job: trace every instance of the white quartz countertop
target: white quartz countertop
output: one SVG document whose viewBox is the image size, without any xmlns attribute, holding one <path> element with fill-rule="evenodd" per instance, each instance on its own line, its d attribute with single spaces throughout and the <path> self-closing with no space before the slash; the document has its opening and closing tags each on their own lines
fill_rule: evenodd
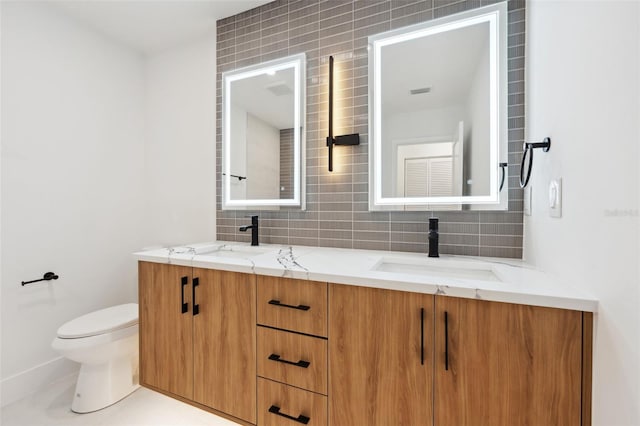
<svg viewBox="0 0 640 426">
<path fill-rule="evenodd" d="M 217 241 L 143 251 L 134 254 L 136 260 L 170 264 L 318 281 L 477 299 L 596 312 L 598 305 L 598 300 L 518 260 L 446 255 L 436 258 L 430 258 L 425 254 L 318 247 L 272 245 L 268 244 L 252 247 L 247 243 Z"/>
</svg>

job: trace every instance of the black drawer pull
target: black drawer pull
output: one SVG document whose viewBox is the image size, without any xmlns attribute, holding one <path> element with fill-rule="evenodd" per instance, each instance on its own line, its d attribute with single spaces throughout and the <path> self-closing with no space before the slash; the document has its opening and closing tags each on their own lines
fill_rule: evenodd
<svg viewBox="0 0 640 426">
<path fill-rule="evenodd" d="M 184 298 L 184 291 L 185 287 L 188 283 L 188 277 L 184 276 L 185 277 L 181 277 L 181 313 L 184 313 L 188 312 L 188 303 L 185 303 Z"/>
<path fill-rule="evenodd" d="M 199 278 L 193 278 L 192 291 L 192 296 L 193 312 L 193 316 L 195 316 L 199 314 L 199 304 L 196 304 L 196 289 L 199 285 Z"/>
<path fill-rule="evenodd" d="M 421 365 L 424 365 L 424 352 L 425 348 L 424 343 L 424 308 L 421 308 Z"/>
<path fill-rule="evenodd" d="M 448 335 L 448 312 L 446 311 L 444 312 L 445 334 L 445 370 L 449 369 L 449 347 L 448 340 L 449 342 Z"/>
<path fill-rule="evenodd" d="M 267 359 L 271 360 L 291 365 L 303 368 L 308 368 L 310 364 L 310 362 L 309 361 L 299 360 L 298 362 L 294 362 L 286 360 L 280 358 L 280 355 L 275 354 L 271 354 Z"/>
<path fill-rule="evenodd" d="M 300 310 L 305 311 L 309 310 L 311 306 L 304 305 L 300 305 L 296 306 L 284 304 L 282 303 L 278 300 L 270 300 L 267 304 L 283 307 Z"/>
<path fill-rule="evenodd" d="M 273 405 L 272 404 L 268 411 L 271 413 L 278 415 L 297 422 L 304 424 L 308 424 L 310 420 L 310 418 L 301 414 L 297 417 L 294 417 L 280 412 L 280 407 Z"/>
</svg>

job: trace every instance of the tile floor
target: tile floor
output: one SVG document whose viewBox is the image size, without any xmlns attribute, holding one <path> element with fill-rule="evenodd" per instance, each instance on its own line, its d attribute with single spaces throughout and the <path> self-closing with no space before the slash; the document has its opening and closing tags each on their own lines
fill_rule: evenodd
<svg viewBox="0 0 640 426">
<path fill-rule="evenodd" d="M 142 387 L 121 401 L 111 406 L 93 413 L 85 414 L 76 414 L 70 410 L 75 384 L 76 376 L 71 376 L 50 385 L 23 399 L 2 408 L 0 425 L 5 426 L 190 426 L 237 426 L 237 424 L 204 411 Z"/>
</svg>

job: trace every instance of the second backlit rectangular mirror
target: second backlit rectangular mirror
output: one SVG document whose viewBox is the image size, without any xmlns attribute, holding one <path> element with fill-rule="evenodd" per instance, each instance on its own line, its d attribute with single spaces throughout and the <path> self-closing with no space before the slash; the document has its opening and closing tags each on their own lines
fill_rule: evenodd
<svg viewBox="0 0 640 426">
<path fill-rule="evenodd" d="M 370 210 L 455 210 L 474 208 L 507 209 L 508 185 L 501 187 L 501 163 L 508 162 L 507 113 L 506 2 L 470 11 L 376 35 L 369 38 L 370 152 Z"/>
</svg>

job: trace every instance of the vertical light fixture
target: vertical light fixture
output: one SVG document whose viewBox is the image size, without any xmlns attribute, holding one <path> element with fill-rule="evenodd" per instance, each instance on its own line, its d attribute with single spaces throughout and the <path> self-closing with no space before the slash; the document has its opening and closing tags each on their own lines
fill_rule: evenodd
<svg viewBox="0 0 640 426">
<path fill-rule="evenodd" d="M 359 133 L 337 136 L 333 137 L 333 64 L 334 60 L 333 56 L 329 56 L 329 94 L 328 135 L 327 139 L 328 155 L 328 169 L 331 173 L 333 170 L 333 145 L 360 145 Z"/>
</svg>

